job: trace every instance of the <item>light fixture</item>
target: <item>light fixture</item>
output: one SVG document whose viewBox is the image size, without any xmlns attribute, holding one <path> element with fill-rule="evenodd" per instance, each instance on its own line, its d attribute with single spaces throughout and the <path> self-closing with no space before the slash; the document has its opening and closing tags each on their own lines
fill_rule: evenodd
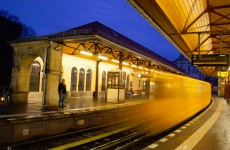
<svg viewBox="0 0 230 150">
<path fill-rule="evenodd" d="M 98 55 L 98 58 L 104 60 L 108 60 L 108 58 L 107 57 L 102 55 Z"/>
<path fill-rule="evenodd" d="M 128 65 L 130 64 L 126 62 L 122 62 L 123 65 Z"/>
<path fill-rule="evenodd" d="M 146 68 L 144 69 L 148 71 L 150 69 Z"/>
<path fill-rule="evenodd" d="M 119 61 L 115 59 L 112 59 L 112 62 L 119 63 Z"/>
<path fill-rule="evenodd" d="M 80 51 L 80 53 L 85 55 L 92 56 L 93 56 L 93 54 L 89 52 L 85 51 Z"/>
<path fill-rule="evenodd" d="M 60 46 L 58 46 L 53 48 L 57 51 L 58 51 L 62 49 L 62 47 Z"/>
<path fill-rule="evenodd" d="M 141 66 L 137 67 L 140 69 L 143 69 L 143 67 Z"/>
<path fill-rule="evenodd" d="M 135 68 L 138 67 L 134 64 L 130 65 Z"/>
</svg>

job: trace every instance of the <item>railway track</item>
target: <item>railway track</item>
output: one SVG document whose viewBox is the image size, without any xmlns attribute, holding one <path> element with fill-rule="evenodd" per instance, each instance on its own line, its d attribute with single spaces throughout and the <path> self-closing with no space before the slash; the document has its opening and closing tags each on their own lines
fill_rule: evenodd
<svg viewBox="0 0 230 150">
<path fill-rule="evenodd" d="M 23 149 L 43 150 L 49 149 L 53 150 L 66 149 L 71 149 L 86 150 L 90 149 L 94 150 L 99 149 L 118 149 L 116 150 L 125 149 L 139 149 L 143 148 L 164 136 L 166 134 L 179 127 L 185 123 L 192 119 L 192 117 L 181 123 L 177 125 L 172 125 L 170 129 L 160 126 L 163 124 L 157 125 L 156 119 L 161 122 L 164 118 L 151 114 L 155 111 L 150 111 L 146 108 L 145 111 L 141 111 L 137 113 L 133 114 L 129 114 L 129 118 L 123 116 L 116 121 L 115 119 L 107 118 L 107 119 L 115 121 L 107 123 L 102 123 L 102 125 L 98 125 L 93 127 L 85 128 L 87 129 L 75 130 L 69 131 L 59 135 L 47 137 L 40 137 L 28 140 L 25 142 L 21 142 L 17 144 L 9 146 L 8 149 L 20 150 Z M 202 112 L 200 112 L 193 116 L 194 117 Z M 109 113 L 108 116 L 112 116 Z M 6 149 L 7 147 L 2 148 Z"/>
<path fill-rule="evenodd" d="M 69 132 L 54 136 L 48 137 L 39 137 L 23 142 L 9 146 L 8 148 L 17 150 L 18 149 L 40 149 L 38 150 L 45 149 L 52 149 L 53 147 L 57 147 L 61 145 L 66 145 L 66 143 L 71 143 L 74 141 L 79 141 L 77 145 L 86 144 L 93 141 L 98 140 L 102 138 L 106 138 L 106 136 L 111 136 L 111 135 L 120 133 L 130 129 L 139 124 L 141 123 L 136 121 L 139 120 L 147 115 L 147 113 L 140 113 L 132 116 L 134 116 L 127 119 L 123 118 L 123 119 L 118 121 L 107 123 L 103 125 L 99 125 L 97 126 L 84 129 L 75 131 L 69 131 Z"/>
</svg>

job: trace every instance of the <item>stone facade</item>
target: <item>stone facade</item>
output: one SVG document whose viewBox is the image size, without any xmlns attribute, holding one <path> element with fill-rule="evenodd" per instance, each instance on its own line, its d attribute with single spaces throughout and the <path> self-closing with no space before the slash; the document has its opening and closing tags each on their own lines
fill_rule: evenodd
<svg viewBox="0 0 230 150">
<path fill-rule="evenodd" d="M 201 73 L 197 67 L 192 66 L 190 61 L 182 55 L 180 55 L 179 58 L 178 58 L 172 62 L 179 68 L 179 69 L 189 76 L 193 78 L 200 79 L 200 80 L 204 80 L 205 79 L 205 75 L 202 73 Z"/>
<path fill-rule="evenodd" d="M 45 82 L 46 92 L 45 98 L 48 105 L 55 105 L 56 103 L 57 97 L 57 93 L 56 89 L 52 88 L 57 86 L 60 76 L 61 72 L 62 52 L 61 50 L 58 51 L 53 48 L 58 44 L 46 41 L 40 41 L 38 42 L 30 42 L 16 43 L 11 45 L 14 47 L 14 59 L 13 57 L 14 62 L 12 70 L 12 79 L 11 84 L 13 93 L 12 96 L 12 101 L 16 103 L 28 103 L 29 83 L 30 72 L 30 67 L 32 63 L 37 57 L 41 57 L 43 61 L 47 63 L 46 65 L 46 69 L 43 69 L 43 78 L 46 78 L 46 84 Z M 47 57 L 44 56 L 47 54 Z"/>
</svg>

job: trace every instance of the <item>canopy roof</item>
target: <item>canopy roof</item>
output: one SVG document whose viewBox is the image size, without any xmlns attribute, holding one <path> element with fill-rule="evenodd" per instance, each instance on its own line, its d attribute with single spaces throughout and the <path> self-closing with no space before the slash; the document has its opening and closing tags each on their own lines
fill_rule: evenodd
<svg viewBox="0 0 230 150">
<path fill-rule="evenodd" d="M 173 44 L 177 47 L 178 50 L 182 52 L 190 61 L 192 56 L 193 55 L 200 55 L 223 54 L 230 54 L 230 0 L 128 0 L 129 3 L 136 9 L 155 27 Z M 228 67 L 220 67 L 208 66 L 206 67 L 199 67 L 201 71 L 205 74 L 209 76 L 216 76 L 216 72 L 219 70 L 226 70 Z"/>
<path fill-rule="evenodd" d="M 48 35 L 49 39 L 58 43 L 64 46 L 63 48 L 65 53 L 72 55 L 79 55 L 81 50 L 89 51 L 97 55 L 103 54 L 112 59 L 119 59 L 120 56 L 123 61 L 129 62 L 138 66 L 142 66 L 150 69 L 152 68 L 164 70 L 170 70 L 174 72 L 182 73 L 173 63 L 162 57 L 158 55 L 152 51 L 141 45 L 128 38 L 112 29 L 104 25 L 97 21 L 87 24 L 58 33 L 52 35 Z"/>
<path fill-rule="evenodd" d="M 138 65 L 141 69 L 145 68 L 145 70 L 159 70 L 170 71 L 176 73 L 185 74 L 179 70 L 173 63 L 162 57 L 158 55 L 152 51 L 141 45 L 128 38 L 112 29 L 96 21 L 91 23 L 87 24 L 58 33 L 36 38 L 34 39 L 30 39 L 30 41 L 53 41 L 57 44 L 56 49 L 62 47 L 64 53 L 70 55 L 92 59 L 98 59 L 98 57 L 90 57 L 85 55 L 81 53 L 83 51 L 88 52 L 96 56 L 100 55 L 105 56 L 110 60 L 114 60 L 118 61 L 121 60 L 124 62 L 135 65 L 135 68 L 138 69 Z M 115 63 L 110 61 L 106 61 L 109 63 Z M 19 42 L 26 42 L 24 41 L 16 41 Z M 28 40 L 25 41 L 29 42 Z"/>
</svg>

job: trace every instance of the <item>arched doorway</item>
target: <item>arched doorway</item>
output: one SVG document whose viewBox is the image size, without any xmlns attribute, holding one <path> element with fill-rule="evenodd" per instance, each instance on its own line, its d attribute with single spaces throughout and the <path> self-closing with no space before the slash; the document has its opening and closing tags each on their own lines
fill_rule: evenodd
<svg viewBox="0 0 230 150">
<path fill-rule="evenodd" d="M 28 103 L 34 103 L 38 102 L 41 103 L 42 101 L 42 97 L 43 91 L 42 93 L 43 77 L 42 79 L 43 71 L 42 73 L 43 65 L 44 65 L 43 61 L 41 57 L 37 57 L 31 64 L 29 70 L 29 86 Z"/>
<path fill-rule="evenodd" d="M 29 90 L 31 92 L 39 92 L 40 78 L 41 65 L 40 64 L 38 61 L 35 61 L 31 64 L 30 69 L 30 75 Z"/>
</svg>

